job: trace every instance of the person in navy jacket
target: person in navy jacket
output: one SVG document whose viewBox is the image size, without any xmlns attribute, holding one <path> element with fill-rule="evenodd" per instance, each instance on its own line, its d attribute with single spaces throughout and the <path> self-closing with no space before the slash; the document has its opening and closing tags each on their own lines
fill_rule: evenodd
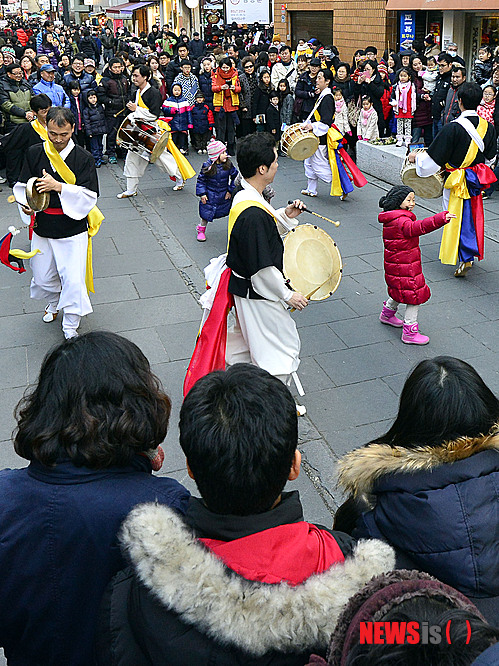
<svg viewBox="0 0 499 666">
<path fill-rule="evenodd" d="M 470 365 L 455 358 L 443 356 L 420 362 L 407 379 L 401 394 L 399 411 L 394 423 L 388 432 L 366 446 L 348 453 L 340 462 L 340 485 L 351 494 L 362 513 L 354 520 L 353 536 L 384 539 L 396 549 L 398 568 L 416 569 L 427 572 L 471 598 L 488 620 L 496 624 L 499 616 L 499 412 L 499 400 Z M 341 522 L 335 521 L 337 529 L 347 529 Z"/>
<path fill-rule="evenodd" d="M 86 666 L 93 664 L 93 643 L 101 597 L 110 578 L 126 564 L 117 544 L 117 533 L 124 518 L 137 503 L 150 501 L 166 505 L 184 514 L 190 493 L 172 478 L 154 476 L 151 471 L 160 467 L 163 455 L 160 445 L 166 435 L 171 405 L 143 354 L 135 344 L 111 332 L 92 332 L 67 341 L 48 353 L 42 364 L 38 383 L 18 407 L 14 448 L 20 456 L 29 460 L 28 468 L 0 470 L 0 564 L 2 580 L 0 587 L 0 641 L 10 666 L 22 666 L 39 664 Z"/>
</svg>

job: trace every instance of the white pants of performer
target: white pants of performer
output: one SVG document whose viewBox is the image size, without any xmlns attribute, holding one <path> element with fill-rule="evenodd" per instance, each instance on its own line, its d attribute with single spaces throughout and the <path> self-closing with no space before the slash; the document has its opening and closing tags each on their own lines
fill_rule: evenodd
<svg viewBox="0 0 499 666">
<path fill-rule="evenodd" d="M 276 302 L 267 300 L 248 299 L 234 296 L 236 315 L 236 323 L 228 331 L 226 354 L 226 365 L 233 365 L 237 363 L 250 363 L 267 371 L 289 386 L 291 379 L 291 375 L 297 371 L 299 365 L 300 341 L 296 326 L 288 311 L 280 301 Z"/>
<path fill-rule="evenodd" d="M 124 175 L 127 179 L 127 187 L 126 194 L 132 194 L 137 191 L 139 180 L 144 174 L 149 163 L 148 158 L 145 158 L 138 154 L 128 150 L 125 162 L 124 171 Z M 184 182 L 174 157 L 166 149 L 158 158 L 155 163 L 159 168 L 170 176 L 175 177 L 176 185 L 182 185 Z"/>
<path fill-rule="evenodd" d="M 308 180 L 307 188 L 310 193 L 315 194 L 317 193 L 318 178 L 324 182 L 331 183 L 332 181 L 332 174 L 328 156 L 327 145 L 320 145 L 313 155 L 305 160 L 304 163 L 305 174 Z"/>
<path fill-rule="evenodd" d="M 88 238 L 87 231 L 68 238 L 54 239 L 41 237 L 33 232 L 32 245 L 32 250 L 37 249 L 41 250 L 30 261 L 33 275 L 30 287 L 30 296 L 34 299 L 47 301 L 46 312 L 57 313 L 60 309 L 64 311 L 62 326 L 63 331 L 66 337 L 74 336 L 79 325 L 81 317 L 93 311 L 85 283 Z"/>
</svg>

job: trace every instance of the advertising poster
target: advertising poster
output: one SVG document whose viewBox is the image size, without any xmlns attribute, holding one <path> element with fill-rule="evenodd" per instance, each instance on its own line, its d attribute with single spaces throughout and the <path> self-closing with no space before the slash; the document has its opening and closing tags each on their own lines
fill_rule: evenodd
<svg viewBox="0 0 499 666">
<path fill-rule="evenodd" d="M 266 24 L 270 24 L 269 11 L 269 0 L 226 0 L 226 23 L 229 24 L 235 22 L 238 24 L 251 24 L 256 22 Z"/>
</svg>

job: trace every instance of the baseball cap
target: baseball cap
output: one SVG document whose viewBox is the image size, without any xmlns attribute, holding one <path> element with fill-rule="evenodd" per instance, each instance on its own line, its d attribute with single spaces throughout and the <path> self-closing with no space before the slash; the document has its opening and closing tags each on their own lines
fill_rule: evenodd
<svg viewBox="0 0 499 666">
<path fill-rule="evenodd" d="M 52 64 L 43 64 L 40 69 L 41 72 L 47 71 L 50 72 L 56 71 L 55 68 Z"/>
</svg>

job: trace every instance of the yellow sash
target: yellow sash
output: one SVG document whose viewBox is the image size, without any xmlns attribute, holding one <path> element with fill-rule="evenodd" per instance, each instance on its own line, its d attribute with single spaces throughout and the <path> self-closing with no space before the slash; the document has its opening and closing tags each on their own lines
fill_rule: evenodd
<svg viewBox="0 0 499 666">
<path fill-rule="evenodd" d="M 170 125 L 164 121 L 158 119 L 157 123 L 160 128 L 169 132 L 169 136 L 166 148 L 173 156 L 181 174 L 183 179 L 186 180 L 191 178 L 196 175 L 196 173 L 188 161 L 176 146 L 171 137 Z M 144 102 L 139 91 L 137 105 L 142 108 L 149 110 L 147 106 Z"/>
<path fill-rule="evenodd" d="M 460 167 L 452 171 L 446 180 L 444 187 L 450 190 L 449 205 L 449 212 L 453 213 L 457 216 L 444 226 L 439 255 L 441 263 L 446 264 L 455 265 L 458 259 L 459 241 L 461 228 L 463 207 L 463 201 L 470 198 L 466 182 L 465 171 L 475 160 L 478 150 L 477 144 L 472 140 L 465 157 Z M 488 128 L 488 123 L 480 117 L 477 131 L 480 137 L 484 138 Z M 454 168 L 447 164 L 446 167 L 450 169 Z"/>
<path fill-rule="evenodd" d="M 41 124 L 38 119 L 36 119 L 31 122 L 32 129 L 33 128 L 44 141 L 48 141 L 48 136 L 46 127 Z"/>
<path fill-rule="evenodd" d="M 87 252 L 86 275 L 86 282 L 87 290 L 94 293 L 93 273 L 92 262 L 92 237 L 96 235 L 104 218 L 104 216 L 98 208 L 94 206 L 87 216 L 88 226 L 88 241 Z M 74 185 L 76 181 L 75 175 L 66 164 L 51 142 L 48 140 L 43 143 L 46 154 L 56 171 L 63 179 L 68 184 Z"/>
<path fill-rule="evenodd" d="M 245 210 L 250 207 L 257 207 L 262 209 L 273 217 L 277 224 L 278 220 L 262 203 L 254 200 L 244 200 L 231 207 L 229 215 L 228 229 L 228 233 L 227 250 L 228 251 L 231 233 L 233 229 L 234 225 L 238 218 L 241 213 Z"/>
</svg>

